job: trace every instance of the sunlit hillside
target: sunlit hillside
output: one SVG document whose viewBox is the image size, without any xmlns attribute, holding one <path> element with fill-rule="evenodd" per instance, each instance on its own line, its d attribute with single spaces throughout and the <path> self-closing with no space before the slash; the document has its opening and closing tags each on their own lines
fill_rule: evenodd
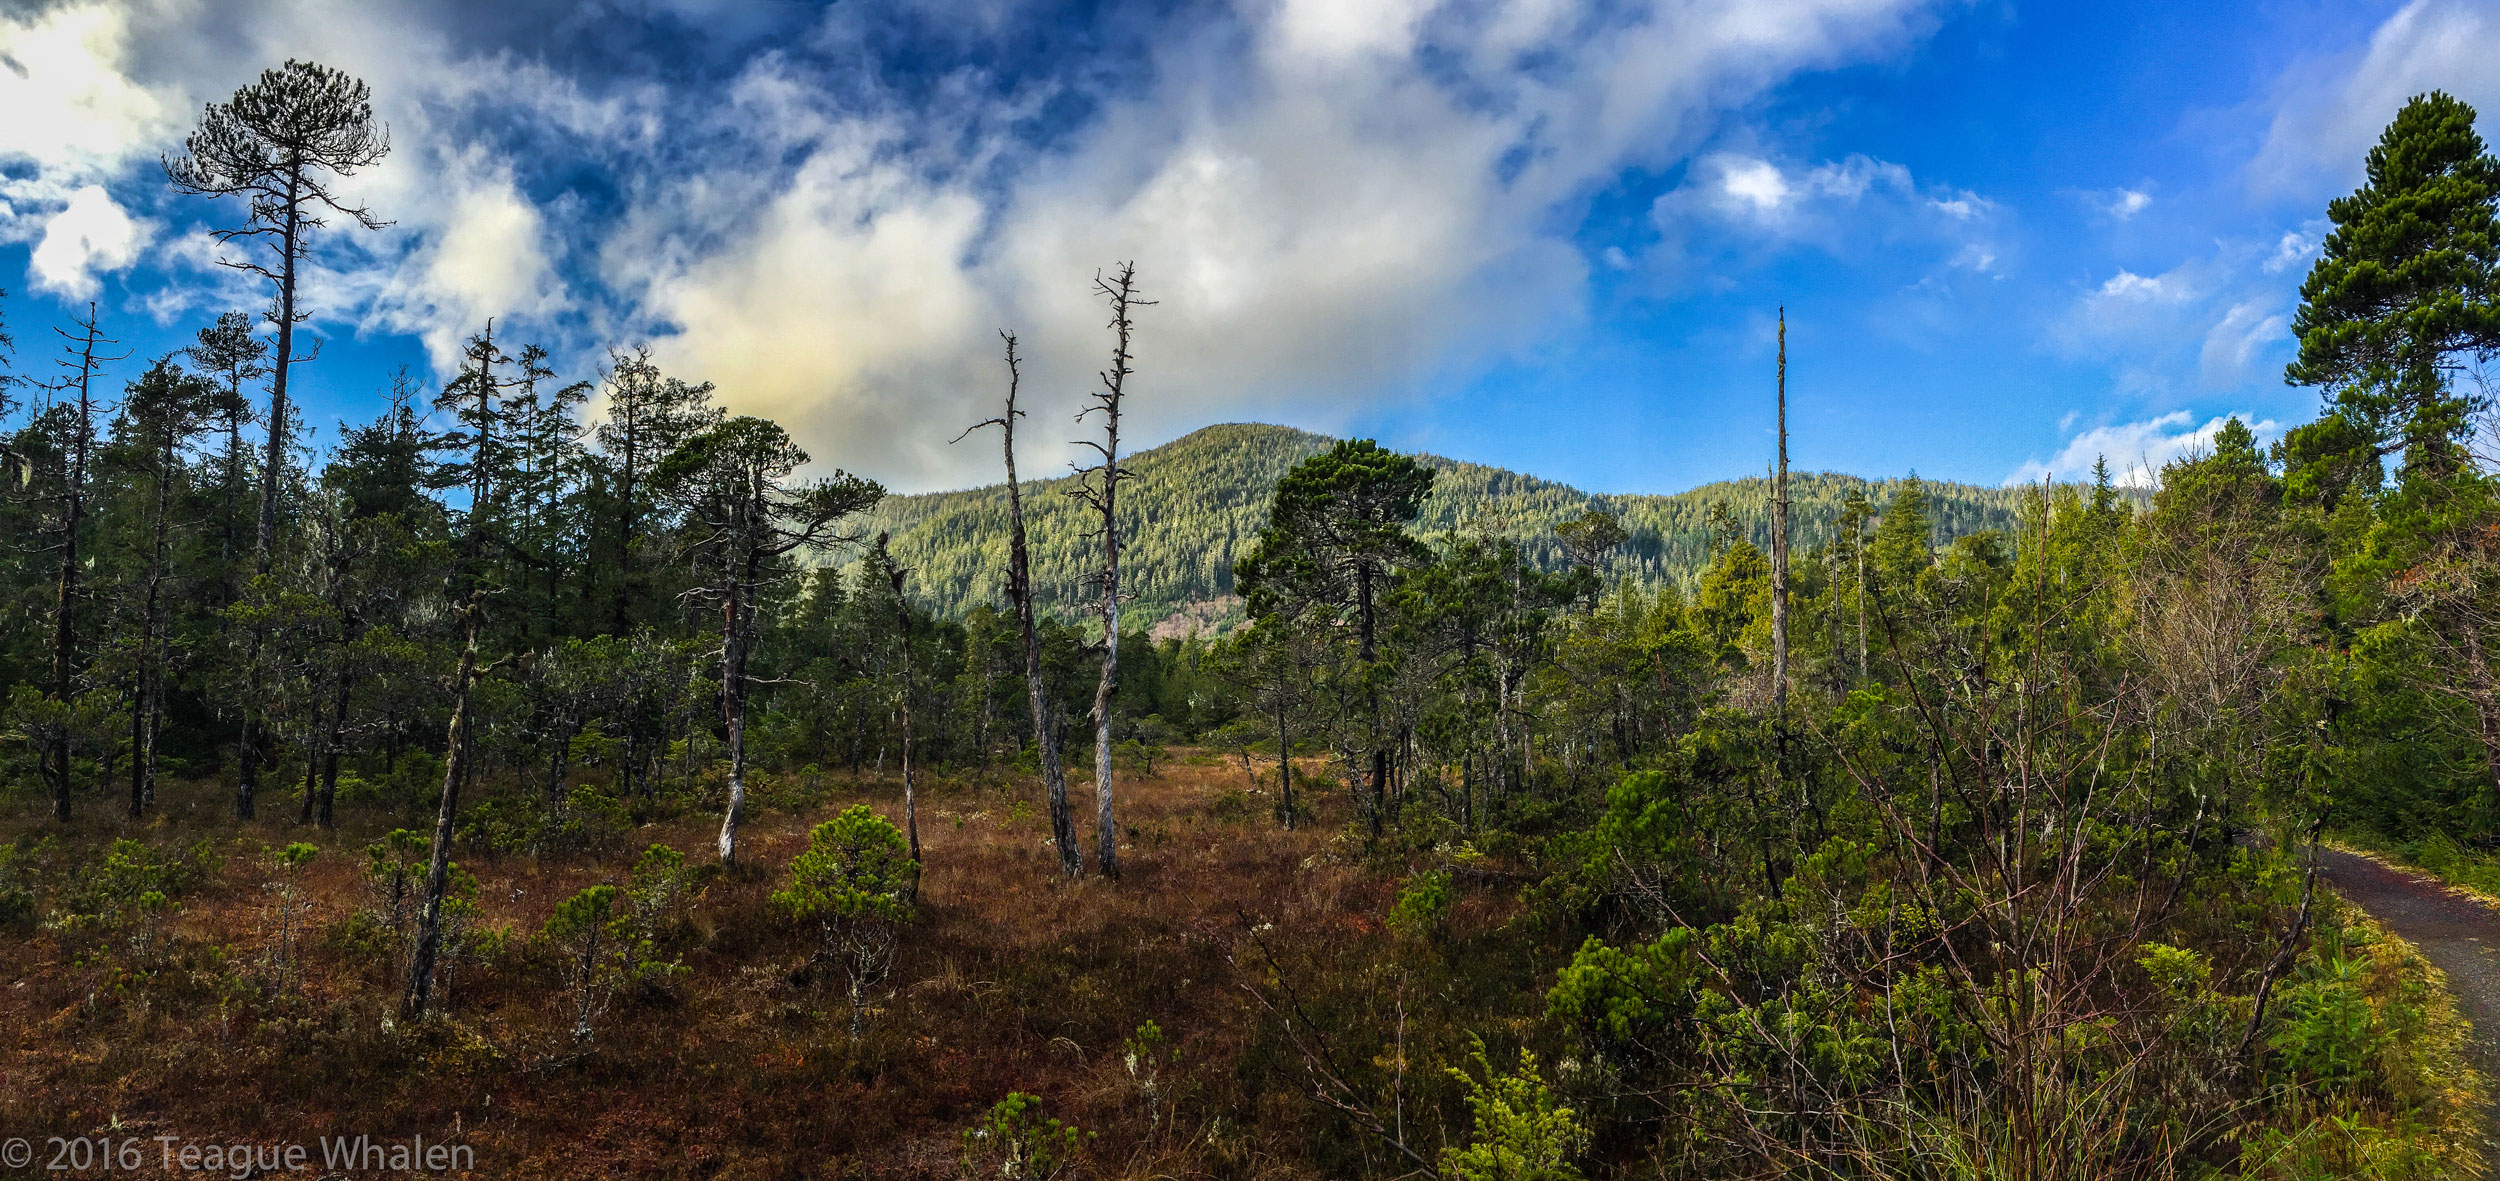
<svg viewBox="0 0 2500 1181">
<path fill-rule="evenodd" d="M 1123 462 L 1135 475 L 1120 490 L 1127 527 L 1122 577 L 1137 624 L 1154 624 L 1193 604 L 1212 605 L 1211 618 L 1231 620 L 1232 564 L 1264 524 L 1274 483 L 1293 464 L 1328 447 L 1329 436 L 1265 424 L 1226 424 L 1204 428 Z M 1714 482 L 1674 495 L 1594 494 L 1533 475 L 1426 455 L 1438 475 L 1414 529 L 1435 538 L 1469 530 L 1516 538 L 1539 565 L 1556 570 L 1566 561 L 1552 527 L 1595 504 L 1618 514 L 1632 535 L 1604 564 L 1608 577 L 1689 585 L 1711 558 L 1708 513 L 1723 502 L 1746 537 L 1767 548 L 1770 531 L 1767 478 Z M 863 519 L 862 532 L 888 532 L 896 559 L 910 570 L 915 595 L 943 612 L 1005 602 L 1008 498 L 1003 484 L 974 489 L 888 498 Z M 1071 617 L 1089 611 L 1098 552 L 1086 540 L 1095 523 L 1069 491 L 1074 477 L 1060 476 L 1024 486 L 1038 601 L 1046 609 Z M 1904 480 L 1797 472 L 1791 476 L 1794 540 L 1806 548 L 1828 541 L 1847 493 L 1861 490 L 1879 510 Z M 1974 531 L 2012 529 L 2023 490 L 1925 481 L 1937 542 Z"/>
</svg>

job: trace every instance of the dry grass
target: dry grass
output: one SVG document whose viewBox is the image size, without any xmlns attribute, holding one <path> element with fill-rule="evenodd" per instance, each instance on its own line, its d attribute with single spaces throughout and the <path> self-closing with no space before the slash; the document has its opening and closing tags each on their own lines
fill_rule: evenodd
<svg viewBox="0 0 2500 1181">
<path fill-rule="evenodd" d="M 926 866 L 919 909 L 865 1043 L 850 1050 L 838 992 L 806 981 L 810 934 L 776 915 L 767 901 L 812 824 L 861 801 L 900 821 L 898 783 L 835 784 L 803 810 L 764 814 L 749 825 L 743 866 L 702 886 L 679 949 L 689 970 L 675 989 L 620 998 L 588 1054 L 567 1047 L 554 973 L 528 949 L 458 977 L 447 1019 L 400 1030 L 386 1020 L 397 992 L 387 965 L 349 954 L 335 937 L 362 898 L 360 848 L 388 824 L 351 825 L 329 839 L 275 818 L 243 825 L 224 817 L 223 789 L 203 783 L 173 793 L 164 814 L 133 830 L 93 800 L 54 860 L 73 861 L 123 835 L 179 845 L 209 834 L 230 852 L 222 871 L 184 901 L 144 982 L 131 984 L 128 939 L 51 930 L 0 939 L 0 1121 L 15 1134 L 82 1134 L 110 1128 L 199 1139 L 304 1142 L 329 1134 L 413 1135 L 474 1145 L 482 1176 L 952 1177 L 962 1130 L 1011 1089 L 1040 1094 L 1050 1113 L 1095 1133 L 1088 1172 L 1104 1176 L 1307 1176 L 1294 1140 L 1304 1114 L 1288 1093 L 1267 1093 L 1238 1065 L 1258 1026 L 1250 993 L 1264 967 L 1244 944 L 1245 920 L 1274 922 L 1304 949 L 1349 949 L 1385 941 L 1376 922 L 1395 886 L 1329 854 L 1342 817 L 1286 834 L 1267 819 L 1219 819 L 1213 801 L 1243 781 L 1238 765 L 1179 759 L 1123 786 L 1125 882 L 1060 882 L 1033 789 L 997 776 L 940 783 L 922 796 Z M 664 841 L 702 861 L 712 826 L 700 815 L 630 833 L 627 850 L 608 857 L 463 859 L 478 877 L 486 924 L 533 935 L 560 899 L 589 884 L 621 881 L 634 849 Z M 305 878 L 315 904 L 300 996 L 273 999 L 248 966 L 264 943 L 261 849 L 302 838 L 325 846 Z M 1119 1052 L 1123 1039 L 1152 1019 L 1181 1056 L 1163 1082 L 1168 1118 L 1151 1125 Z M 31 803 L 10 826 L 49 831 Z"/>
</svg>

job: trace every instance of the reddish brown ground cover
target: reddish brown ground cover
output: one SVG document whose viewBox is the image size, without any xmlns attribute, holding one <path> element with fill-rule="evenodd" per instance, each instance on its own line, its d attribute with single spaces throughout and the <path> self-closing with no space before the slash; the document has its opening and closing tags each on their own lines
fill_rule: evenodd
<svg viewBox="0 0 2500 1181">
<path fill-rule="evenodd" d="M 857 801 L 901 820 L 898 783 L 839 782 L 751 824 L 741 868 L 700 885 L 674 947 L 688 970 L 672 987 L 622 995 L 585 1053 L 570 1047 L 562 989 L 546 949 L 527 944 L 455 975 L 446 1018 L 403 1029 L 388 1019 L 398 990 L 385 959 L 349 948 L 340 935 L 364 895 L 361 848 L 387 825 L 358 822 L 330 835 L 272 818 L 246 824 L 223 818 L 223 789 L 207 783 L 170 789 L 165 811 L 134 827 L 94 800 L 43 862 L 74 867 L 121 835 L 179 847 L 206 834 L 225 855 L 221 869 L 180 903 L 156 952 L 139 957 L 126 936 L 43 929 L 0 936 L 0 1120 L 12 1136 L 110 1134 L 303 1143 L 324 1135 L 423 1136 L 474 1146 L 480 1177 L 935 1177 L 955 1174 L 962 1131 L 1011 1089 L 1039 1094 L 1049 1113 L 1089 1131 L 1089 1175 L 1309 1175 L 1310 1104 L 1251 987 L 1274 994 L 1268 963 L 1246 932 L 1264 922 L 1297 963 L 1358 963 L 1388 938 L 1378 923 L 1396 883 L 1339 857 L 1342 817 L 1286 833 L 1243 795 L 1240 765 L 1175 759 L 1123 785 L 1125 881 L 1062 883 L 1027 776 L 954 780 L 925 792 L 920 820 L 927 861 L 918 911 L 863 1045 L 850 1048 L 839 987 L 805 973 L 814 935 L 769 904 L 810 825 Z M 561 899 L 589 884 L 622 881 L 633 854 L 656 840 L 706 861 L 711 819 L 698 814 L 631 831 L 605 854 L 462 860 L 477 875 L 485 925 L 532 937 Z M 267 849 L 295 839 L 323 845 L 304 877 L 313 905 L 299 989 L 275 996 L 265 980 Z M 1179 1056 L 1162 1081 L 1162 1118 L 1153 1121 L 1120 1053 L 1123 1041 L 1151 1019 Z M 50 831 L 30 802 L 13 829 Z"/>
</svg>

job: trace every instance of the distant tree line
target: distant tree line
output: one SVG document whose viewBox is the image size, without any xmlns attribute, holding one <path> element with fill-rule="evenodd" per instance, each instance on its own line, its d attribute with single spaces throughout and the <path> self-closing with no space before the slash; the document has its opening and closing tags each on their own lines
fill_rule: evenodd
<svg viewBox="0 0 2500 1181">
<path fill-rule="evenodd" d="M 1134 618 L 1149 626 L 1191 606 L 1222 602 L 1217 618 L 1238 623 L 1234 566 L 1263 524 L 1276 482 L 1296 463 L 1328 449 L 1335 440 L 1286 427 L 1226 423 L 1136 455 L 1123 513 L 1132 537 L 1124 562 Z M 1716 555 L 1729 527 L 1759 548 L 1769 548 L 1769 481 L 1760 477 L 1712 483 L 1675 495 L 1596 494 L 1483 465 L 1417 456 L 1438 474 L 1412 528 L 1420 537 L 1445 538 L 1470 529 L 1513 537 L 1541 570 L 1567 570 L 1574 560 L 1555 529 L 1594 505 L 1619 519 L 1629 531 L 1624 543 L 1598 556 L 1596 567 L 1606 581 L 1629 576 L 1644 585 L 1674 584 L 1688 592 Z M 1007 576 L 1003 537 L 1009 510 L 1003 485 L 959 491 L 888 497 L 865 518 L 869 530 L 890 533 L 896 554 L 915 571 L 914 595 L 950 615 L 996 599 Z M 1044 611 L 1074 620 L 1085 611 L 1089 575 L 1080 538 L 1090 527 L 1063 478 L 1029 482 L 1024 507 L 1036 548 L 1034 577 Z M 1880 506 L 1908 482 L 1802 472 L 1791 479 L 1794 540 L 1807 547 L 1829 541 L 1854 490 Z M 1938 542 L 1986 529 L 2011 530 L 2018 518 L 2023 490 L 1931 482 L 1921 484 Z M 2121 498 L 2141 505 L 2143 490 L 2122 487 Z"/>
</svg>

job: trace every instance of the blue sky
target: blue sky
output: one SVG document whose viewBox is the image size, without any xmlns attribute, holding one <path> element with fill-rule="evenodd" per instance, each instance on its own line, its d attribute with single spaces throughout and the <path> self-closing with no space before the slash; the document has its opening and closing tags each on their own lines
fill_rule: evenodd
<svg viewBox="0 0 2500 1181">
<path fill-rule="evenodd" d="M 157 165 L 208 102 L 290 55 L 342 67 L 371 82 L 395 152 L 351 187 L 394 227 L 327 235 L 311 289 L 322 353 L 298 378 L 316 427 L 370 415 L 398 366 L 430 382 L 486 316 L 551 349 L 568 376 L 594 377 L 607 348 L 646 342 L 672 372 L 717 382 L 731 408 L 784 420 L 819 458 L 912 490 L 988 481 L 991 456 L 945 443 L 1000 392 L 996 331 L 1022 334 L 1034 423 L 1028 471 L 1066 460 L 1075 406 L 1108 346 L 1087 293 L 1094 268 L 1134 256 L 1155 306 L 1142 317 L 1133 438 L 1147 445 L 1214 421 L 1273 420 L 1530 471 L 1603 491 L 1672 491 L 1767 463 L 1775 308 L 1788 309 L 1794 462 L 1806 467 L 1987 482 L 2159 464 L 2236 412 L 2272 433 L 2314 415 L 2315 394 L 2282 385 L 2290 315 L 2330 199 L 2357 184 L 2362 153 L 2406 95 L 2436 86 L 2500 110 L 2500 3 L 1918 3 L 1911 0 L 1257 0 L 1066 4 L 1003 0 L 823 6 L 666 0 L 565 5 L 67 0 L 0 11 L 0 283 L 22 373 L 48 374 L 56 325 L 91 298 L 140 366 L 225 308 L 263 306 L 203 232 L 233 213 L 166 192 Z"/>
</svg>

